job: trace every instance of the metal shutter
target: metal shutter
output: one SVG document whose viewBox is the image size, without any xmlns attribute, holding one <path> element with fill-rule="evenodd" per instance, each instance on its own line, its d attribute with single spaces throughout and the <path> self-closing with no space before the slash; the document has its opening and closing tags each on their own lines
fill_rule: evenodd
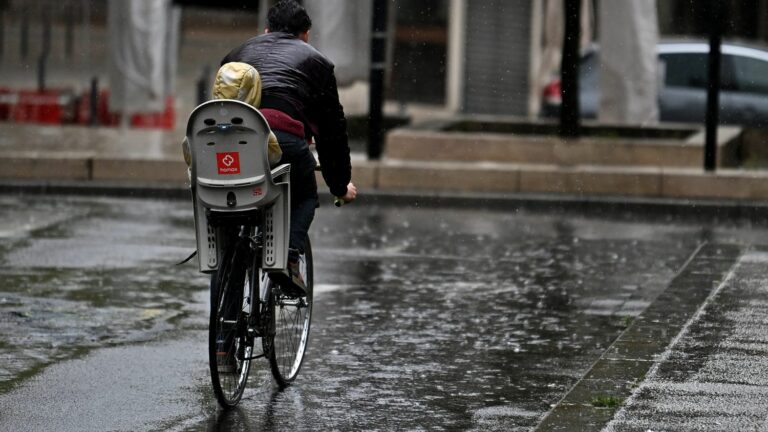
<svg viewBox="0 0 768 432">
<path fill-rule="evenodd" d="M 469 113 L 494 114 L 527 115 L 532 5 L 531 0 L 467 0 L 467 12 L 466 29 L 464 110 Z"/>
</svg>

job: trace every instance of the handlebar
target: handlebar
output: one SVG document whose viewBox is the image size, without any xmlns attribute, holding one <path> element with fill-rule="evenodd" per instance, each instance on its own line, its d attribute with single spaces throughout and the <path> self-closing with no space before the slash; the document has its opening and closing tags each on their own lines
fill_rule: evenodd
<svg viewBox="0 0 768 432">
<path fill-rule="evenodd" d="M 334 197 L 334 205 L 338 208 L 339 208 L 345 205 L 347 203 L 340 197 Z M 315 163 L 315 171 L 321 171 L 321 167 L 319 163 Z"/>
</svg>

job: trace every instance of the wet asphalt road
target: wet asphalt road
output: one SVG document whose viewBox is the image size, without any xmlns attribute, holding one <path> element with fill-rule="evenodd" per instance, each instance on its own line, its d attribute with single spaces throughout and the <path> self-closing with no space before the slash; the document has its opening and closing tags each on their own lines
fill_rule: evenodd
<svg viewBox="0 0 768 432">
<path fill-rule="evenodd" d="M 570 214 L 384 206 L 323 207 L 317 214 L 312 235 L 316 258 L 316 303 L 308 356 L 296 384 L 280 392 L 264 370 L 255 370 L 241 407 L 228 413 L 218 409 L 209 389 L 206 358 L 207 280 L 192 265 L 172 266 L 194 248 L 190 205 L 185 201 L 35 197 L 0 197 L 0 372 L 0 430 L 38 430 L 56 425 L 56 430 L 528 430 L 540 420 L 638 314 L 660 293 L 703 240 L 739 244 L 768 244 L 768 231 L 761 228 L 687 223 L 670 218 L 641 222 L 625 218 L 599 219 Z"/>
</svg>

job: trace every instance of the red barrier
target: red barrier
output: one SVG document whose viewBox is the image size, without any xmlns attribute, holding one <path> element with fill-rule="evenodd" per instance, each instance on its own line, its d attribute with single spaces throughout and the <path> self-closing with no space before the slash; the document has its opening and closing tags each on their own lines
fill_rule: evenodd
<svg viewBox="0 0 768 432">
<path fill-rule="evenodd" d="M 73 123 L 84 125 L 91 124 L 91 106 L 90 91 L 84 91 L 78 99 L 71 90 L 53 89 L 43 91 L 23 90 L 14 90 L 6 88 L 0 88 L 0 120 L 7 120 L 23 123 L 64 124 Z M 174 96 L 168 96 L 165 101 L 165 108 L 163 112 L 155 113 L 140 113 L 131 115 L 129 124 L 134 128 L 150 128 L 173 129 L 175 122 L 175 100 Z M 109 90 L 99 91 L 96 113 L 99 126 L 117 126 L 120 122 L 121 114 L 109 111 Z"/>
<path fill-rule="evenodd" d="M 150 128 L 173 129 L 175 121 L 175 114 L 174 97 L 169 95 L 166 99 L 165 110 L 160 113 L 152 113 L 136 114 L 132 116 L 131 123 L 132 126 L 138 128 Z"/>
<path fill-rule="evenodd" d="M 0 120 L 7 120 L 10 118 L 12 107 L 16 105 L 18 98 L 17 92 L 6 88 L 0 88 Z"/>
<path fill-rule="evenodd" d="M 120 117 L 118 114 L 110 112 L 108 107 L 109 93 L 107 90 L 101 90 L 98 95 L 96 111 L 98 126 L 114 126 L 118 125 Z M 91 108 L 90 91 L 86 91 L 81 96 L 78 103 L 77 114 L 75 122 L 81 125 L 87 125 L 91 124 Z"/>
<path fill-rule="evenodd" d="M 58 124 L 69 123 L 74 120 L 74 96 L 68 91 L 57 89 L 52 89 L 41 91 L 20 90 L 17 94 L 17 101 L 11 108 L 10 118 L 14 121 L 20 123 L 29 123 Z"/>
</svg>

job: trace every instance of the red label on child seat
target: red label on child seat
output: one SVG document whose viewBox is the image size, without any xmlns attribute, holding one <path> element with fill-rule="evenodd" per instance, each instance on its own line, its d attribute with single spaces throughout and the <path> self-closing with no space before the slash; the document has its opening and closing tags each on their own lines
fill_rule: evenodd
<svg viewBox="0 0 768 432">
<path fill-rule="evenodd" d="M 239 152 L 227 152 L 225 153 L 216 153 L 217 160 L 218 174 L 221 175 L 240 174 L 240 169 Z"/>
</svg>

